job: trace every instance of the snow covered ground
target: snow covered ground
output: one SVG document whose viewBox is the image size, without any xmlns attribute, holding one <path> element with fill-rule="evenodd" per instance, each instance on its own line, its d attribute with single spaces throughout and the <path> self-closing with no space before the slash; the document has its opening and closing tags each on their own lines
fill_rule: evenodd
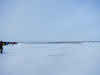
<svg viewBox="0 0 100 75">
<path fill-rule="evenodd" d="M 87 43 L 83 43 L 85 44 L 54 44 L 50 45 L 46 44 L 32 44 L 20 44 L 12 46 L 11 45 L 4 47 L 4 54 L 0 55 L 0 75 L 99 75 L 100 73 L 100 43 L 91 44 Z"/>
</svg>

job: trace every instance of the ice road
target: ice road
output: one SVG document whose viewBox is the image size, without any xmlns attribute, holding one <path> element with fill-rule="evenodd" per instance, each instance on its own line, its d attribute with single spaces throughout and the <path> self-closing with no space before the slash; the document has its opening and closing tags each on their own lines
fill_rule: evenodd
<svg viewBox="0 0 100 75">
<path fill-rule="evenodd" d="M 12 46 L 13 45 L 5 46 L 4 48 L 4 52 L 1 56 L 0 54 L 0 75 L 99 75 L 100 73 L 100 43 L 95 43 L 87 44 L 89 43 L 85 43 L 83 44 L 54 44 L 50 45 L 46 44 L 20 44 Z"/>
</svg>

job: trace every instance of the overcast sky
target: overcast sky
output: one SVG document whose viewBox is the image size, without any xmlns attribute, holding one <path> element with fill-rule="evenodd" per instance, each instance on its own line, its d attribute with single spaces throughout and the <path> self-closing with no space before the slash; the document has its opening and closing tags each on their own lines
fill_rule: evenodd
<svg viewBox="0 0 100 75">
<path fill-rule="evenodd" d="M 80 40 L 100 40 L 100 19 L 100 0 L 0 0 L 0 40 L 19 41 L 63 41 Z"/>
</svg>

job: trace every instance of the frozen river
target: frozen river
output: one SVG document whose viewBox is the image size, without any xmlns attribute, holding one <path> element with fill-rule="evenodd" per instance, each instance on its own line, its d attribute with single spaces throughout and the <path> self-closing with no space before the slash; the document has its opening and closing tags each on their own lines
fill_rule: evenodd
<svg viewBox="0 0 100 75">
<path fill-rule="evenodd" d="M 99 75 L 100 73 L 100 43 L 95 43 L 87 44 L 89 43 L 85 43 L 83 44 L 54 44 L 50 45 L 46 44 L 32 44 L 20 44 L 12 46 L 11 45 L 4 47 L 4 54 L 2 55 L 0 55 L 0 75 Z"/>
</svg>

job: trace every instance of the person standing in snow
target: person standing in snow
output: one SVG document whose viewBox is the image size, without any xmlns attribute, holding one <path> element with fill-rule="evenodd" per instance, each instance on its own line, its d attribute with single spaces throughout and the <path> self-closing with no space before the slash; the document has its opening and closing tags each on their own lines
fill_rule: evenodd
<svg viewBox="0 0 100 75">
<path fill-rule="evenodd" d="M 3 51 L 3 43 L 4 42 L 0 41 L 0 52 L 2 55 Z"/>
</svg>

